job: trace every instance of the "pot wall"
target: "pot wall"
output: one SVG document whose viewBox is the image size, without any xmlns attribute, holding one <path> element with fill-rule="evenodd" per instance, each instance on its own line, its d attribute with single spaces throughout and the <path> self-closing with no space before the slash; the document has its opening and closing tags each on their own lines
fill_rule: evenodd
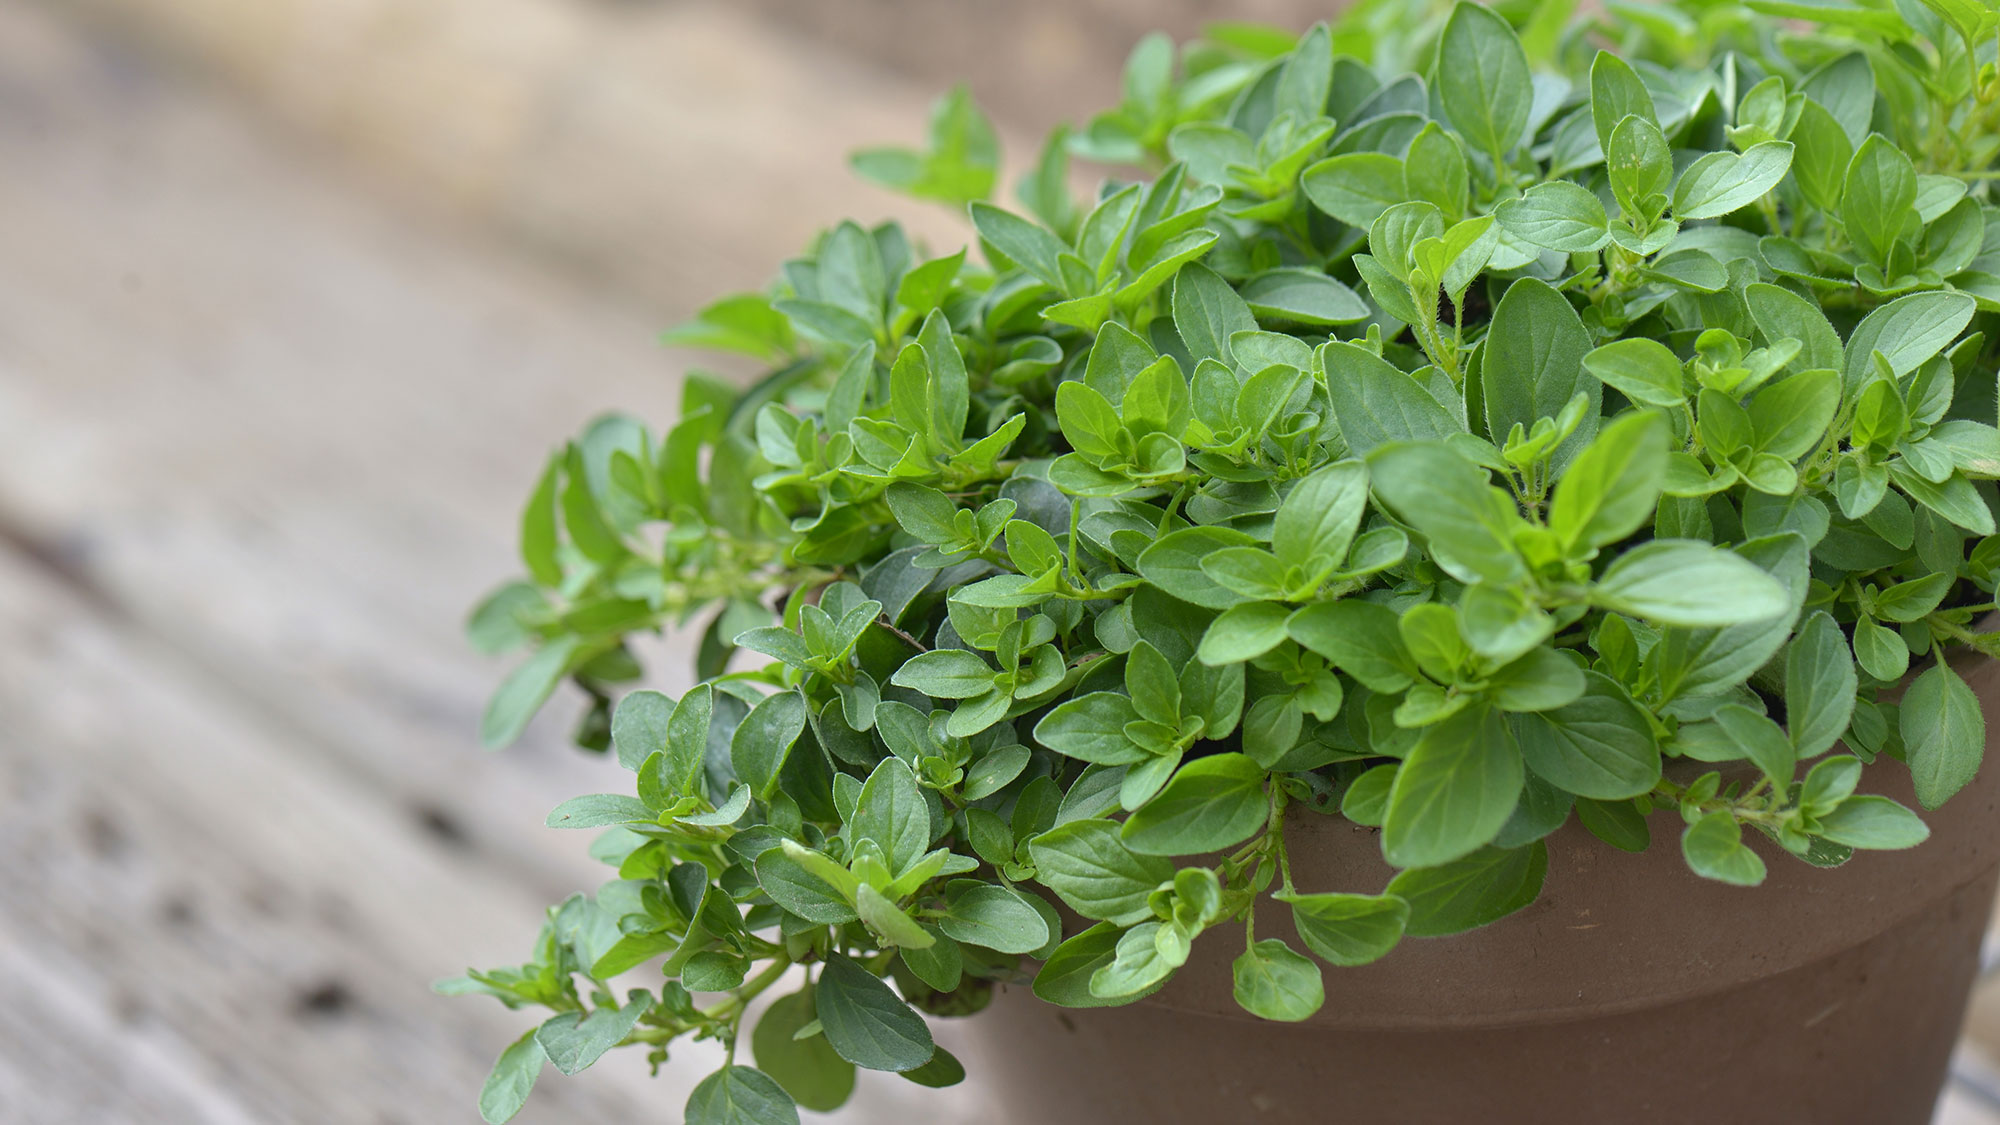
<svg viewBox="0 0 2000 1125">
<path fill-rule="evenodd" d="M 1273 1025 L 1243 1014 L 1232 999 L 1229 963 L 1241 948 L 1229 929 L 1199 939 L 1190 962 L 1158 996 L 1124 1009 L 1059 1010 L 1011 987 L 971 1026 L 1016 1122 L 1317 1122 L 1333 1115 L 1400 1124 L 1749 1121 L 1882 1125 L 1927 1123 L 1957 1033 L 2000 870 L 2000 769 L 1988 768 L 1942 809 L 1927 815 L 1933 838 L 1909 852 L 1861 853 L 1838 869 L 1812 869 L 1751 832 L 1744 838 L 1766 858 L 1770 876 L 1760 888 L 1737 888 L 1694 877 L 1678 854 L 1679 815 L 1655 814 L 1651 849 L 1635 856 L 1608 847 L 1573 822 L 1549 838 L 1550 868 L 1542 896 L 1530 907 L 1489 927 L 1448 938 L 1407 939 L 1382 962 L 1355 969 L 1325 968 L 1327 1005 L 1303 1025 Z M 1389 879 L 1374 832 L 1331 817 L 1300 816 L 1287 826 L 1295 879 L 1302 891 L 1378 889 Z M 2000 710 L 2000 662 L 1955 661 L 1989 715 Z M 1916 807 L 1906 769 L 1891 761 L 1869 769 L 1863 787 Z M 1258 932 L 1296 941 L 1287 910 L 1268 901 L 1259 908 Z M 2000 739 L 1989 722 L 1988 756 Z"/>
</svg>

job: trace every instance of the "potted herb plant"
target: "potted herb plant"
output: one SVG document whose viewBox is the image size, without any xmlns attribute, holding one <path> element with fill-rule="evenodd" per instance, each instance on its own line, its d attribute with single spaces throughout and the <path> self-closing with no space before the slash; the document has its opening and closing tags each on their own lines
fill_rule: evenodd
<svg viewBox="0 0 2000 1125">
<path fill-rule="evenodd" d="M 744 390 L 693 375 L 669 430 L 606 418 L 552 457 L 521 521 L 526 580 L 499 590 L 472 619 L 483 646 L 534 650 L 492 700 L 485 737 L 505 744 L 565 678 L 593 699 L 578 737 L 634 771 L 634 791 L 566 800 L 547 823 L 588 830 L 616 878 L 551 910 L 530 962 L 445 983 L 543 1013 L 499 1059 L 480 1101 L 491 1122 L 517 1110 L 546 1062 L 574 1074 L 613 1046 L 720 1040 L 730 1060 L 693 1089 L 688 1122 L 775 1125 L 844 1103 L 861 1068 L 944 1086 L 964 1075 L 925 1017 L 972 1015 L 1017 1121 L 1315 1121 L 1328 1107 L 1382 1121 L 1925 1121 L 1955 1032 L 2000 861 L 1980 699 L 1999 688 L 1982 627 L 2000 571 L 1994 315 L 2000 283 L 1990 186 L 2000 132 L 1995 11 L 1983 0 L 1620 4 L 1571 27 L 1567 2 L 1423 11 L 1372 2 L 1301 36 L 1231 25 L 1184 49 L 1151 37 L 1130 58 L 1121 106 L 1051 140 L 1011 210 L 993 203 L 994 134 L 962 93 L 940 103 L 928 150 L 861 153 L 858 170 L 921 197 L 967 205 L 978 246 L 932 257 L 890 225 L 831 229 L 765 292 L 725 298 L 670 338 L 756 356 L 771 372 Z M 643 688 L 626 638 L 704 616 L 697 686 L 676 699 Z M 1130 168 L 1083 204 L 1071 196 L 1069 154 Z"/>
</svg>

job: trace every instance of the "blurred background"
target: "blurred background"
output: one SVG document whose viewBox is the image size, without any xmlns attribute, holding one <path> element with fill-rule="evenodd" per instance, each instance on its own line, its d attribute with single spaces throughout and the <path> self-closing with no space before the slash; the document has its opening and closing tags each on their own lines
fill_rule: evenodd
<svg viewBox="0 0 2000 1125">
<path fill-rule="evenodd" d="M 540 829 L 545 811 L 567 796 L 628 785 L 622 770 L 563 745 L 578 701 L 561 697 L 519 747 L 488 755 L 475 738 L 485 694 L 502 671 L 460 640 L 462 611 L 515 568 L 513 521 L 547 450 L 610 407 L 666 421 L 683 371 L 708 360 L 657 347 L 657 334 L 724 290 L 758 286 L 822 225 L 899 216 L 942 251 L 968 239 L 964 222 L 862 184 L 845 171 L 845 152 L 865 144 L 921 142 L 931 97 L 962 80 L 995 118 L 1013 170 L 1028 162 L 1043 131 L 1116 100 L 1119 65 L 1136 36 L 1157 25 L 1184 37 L 1219 16 L 1304 27 L 1323 5 L 1286 0 L 0 0 L 0 799 L 0 1123 L 468 1122 L 492 1057 L 533 1019 L 482 1000 L 432 997 L 430 979 L 525 956 L 544 906 L 602 879 L 580 836 Z M 659 1079 L 617 1054 L 575 1081 L 546 1070 L 523 1122 L 677 1121 L 686 1092 L 713 1063 L 693 1049 Z M 976 1065 L 971 1083 L 941 1095 L 873 1075 L 838 1121 L 1006 1125 L 985 1108 Z M 2000 1122 L 1984 1043 L 2000 1045 L 2000 988 L 1977 1000 L 1940 1122 Z M 659 679 L 677 691 L 689 672 L 670 652 Z"/>
</svg>

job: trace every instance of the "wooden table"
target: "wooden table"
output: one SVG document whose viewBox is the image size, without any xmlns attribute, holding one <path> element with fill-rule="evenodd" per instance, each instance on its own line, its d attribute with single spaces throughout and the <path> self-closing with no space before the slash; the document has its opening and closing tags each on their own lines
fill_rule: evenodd
<svg viewBox="0 0 2000 1125">
<path fill-rule="evenodd" d="M 476 749 L 477 714 L 498 671 L 458 639 L 465 605 L 513 569 L 509 527 L 543 452 L 609 405 L 665 419 L 685 357 L 656 350 L 653 335 L 721 286 L 754 284 L 813 227 L 854 209 L 880 214 L 889 203 L 846 181 L 838 154 L 863 139 L 809 127 L 771 140 L 798 177 L 818 177 L 813 212 L 790 208 L 762 225 L 754 181 L 726 224 L 691 205 L 662 226 L 689 263 L 685 293 L 650 305 L 535 266 L 424 198 L 399 198 L 195 77 L 86 35 L 40 6 L 0 2 L 0 517 L 0 939 L 0 1121 L 33 1123 L 466 1122 L 490 1058 L 529 1021 L 485 1002 L 432 997 L 429 979 L 524 955 L 542 907 L 603 877 L 577 836 L 539 829 L 544 810 L 572 794 L 626 785 L 621 770 L 565 748 L 558 722 L 539 723 L 522 746 L 494 755 Z M 706 1056 L 690 1048 L 667 1076 L 649 1080 L 638 1057 L 613 1057 L 578 1081 L 546 1072 L 524 1122 L 673 1121 Z M 1000 1125 L 975 1077 L 940 1095 L 871 1075 L 842 1121 Z M 864 118 L 920 123 L 928 92 L 884 80 Z M 1966 1087 L 1941 1121 L 1989 1122 Z M 812 59 L 796 42 L 772 32 L 774 58 Z M 783 116 L 748 103 L 718 109 L 768 124 Z M 664 652 L 668 687 L 686 668 Z"/>
</svg>

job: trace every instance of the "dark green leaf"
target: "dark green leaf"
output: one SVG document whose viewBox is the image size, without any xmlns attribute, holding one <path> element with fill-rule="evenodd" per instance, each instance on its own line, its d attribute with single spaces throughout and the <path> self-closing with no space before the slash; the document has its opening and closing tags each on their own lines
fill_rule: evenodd
<svg viewBox="0 0 2000 1125">
<path fill-rule="evenodd" d="M 826 1040 L 841 1057 L 861 1068 L 900 1072 L 912 1070 L 929 1061 L 935 1048 L 931 1033 L 923 1018 L 892 991 L 885 982 L 842 953 L 829 953 L 816 992 L 817 1009 Z"/>
<path fill-rule="evenodd" d="M 845 1104 L 855 1085 L 856 1067 L 835 1053 L 822 1034 L 799 1039 L 796 1034 L 818 1019 L 811 988 L 779 998 L 760 1017 L 750 1040 L 759 1069 L 779 1083 L 800 1107 L 830 1113 Z"/>
<path fill-rule="evenodd" d="M 775 791 L 786 760 L 805 727 L 806 709 L 804 699 L 797 691 L 768 695 L 754 707 L 733 733 L 730 744 L 730 760 L 737 776 L 747 784 L 758 799 L 768 799 Z"/>
<path fill-rule="evenodd" d="M 685 1125 L 798 1125 L 799 1117 L 792 1098 L 779 1083 L 758 1070 L 742 1066 L 728 1066 L 707 1078 L 692 1091 L 685 1109 Z"/>
</svg>

